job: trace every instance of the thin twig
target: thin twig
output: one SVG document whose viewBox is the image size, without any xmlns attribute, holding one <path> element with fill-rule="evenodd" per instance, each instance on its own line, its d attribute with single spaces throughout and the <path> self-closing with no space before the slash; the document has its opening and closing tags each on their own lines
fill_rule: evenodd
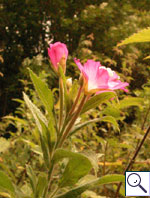
<svg viewBox="0 0 150 198">
<path fill-rule="evenodd" d="M 141 127 L 141 130 L 144 130 L 144 127 L 148 117 L 148 115 L 150 111 L 150 104 L 149 102 L 149 106 L 145 116 L 144 119 L 143 123 Z"/>
</svg>

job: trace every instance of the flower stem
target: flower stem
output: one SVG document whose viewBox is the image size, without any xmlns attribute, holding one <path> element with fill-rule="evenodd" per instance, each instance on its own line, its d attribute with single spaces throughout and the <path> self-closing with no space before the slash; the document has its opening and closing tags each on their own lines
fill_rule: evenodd
<svg viewBox="0 0 150 198">
<path fill-rule="evenodd" d="M 60 108 L 59 121 L 59 131 L 60 133 L 63 118 L 63 106 L 64 100 L 63 96 L 64 96 L 63 86 L 63 82 L 61 78 L 59 80 L 59 89 L 60 93 L 59 91 L 60 95 Z"/>
<path fill-rule="evenodd" d="M 73 105 L 70 111 L 71 112 L 69 112 L 67 117 L 68 117 L 73 113 L 78 102 L 81 94 L 82 92 L 82 86 L 79 87 L 81 88 L 79 88 L 77 96 Z"/>
<path fill-rule="evenodd" d="M 53 174 L 54 169 L 54 165 L 55 164 L 51 163 L 51 166 L 48 172 L 48 178 L 47 176 L 48 181 L 48 185 L 45 192 L 44 197 L 47 197 L 49 191 L 51 187 Z M 50 162 L 51 161 L 52 162 L 53 157 L 54 153 L 54 151 L 51 156 Z"/>
<path fill-rule="evenodd" d="M 79 87 L 81 88 L 79 88 L 77 96 L 73 105 L 69 113 L 67 114 L 62 127 L 58 137 L 58 143 L 60 139 L 61 138 L 64 131 L 71 118 L 72 114 L 74 111 L 76 106 L 77 106 L 80 96 L 82 92 L 82 86 Z"/>
<path fill-rule="evenodd" d="M 149 126 L 145 134 L 144 134 L 143 138 L 140 143 L 136 150 L 135 151 L 135 152 L 129 163 L 125 169 L 123 174 L 125 175 L 125 172 L 128 171 L 134 162 L 141 148 L 144 143 L 144 142 L 150 131 L 150 126 Z M 118 198 L 118 196 L 122 183 L 121 181 L 118 185 L 117 192 L 116 190 L 115 198 Z"/>
<path fill-rule="evenodd" d="M 84 97 L 83 97 L 79 106 L 76 112 L 72 118 L 72 119 L 69 124 L 63 135 L 58 144 L 58 147 L 61 147 L 68 136 L 70 131 L 72 128 L 74 124 L 80 113 L 85 102 L 87 98 L 87 97 L 85 94 Z"/>
</svg>

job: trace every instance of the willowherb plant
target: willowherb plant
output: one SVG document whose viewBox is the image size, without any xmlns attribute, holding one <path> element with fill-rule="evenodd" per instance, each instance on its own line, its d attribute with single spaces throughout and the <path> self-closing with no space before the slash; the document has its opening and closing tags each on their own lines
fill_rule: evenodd
<svg viewBox="0 0 150 198">
<path fill-rule="evenodd" d="M 65 73 L 66 71 L 66 63 L 68 55 L 68 51 L 66 45 L 60 42 L 53 43 L 55 44 L 50 44 L 50 48 L 48 49 L 48 53 L 52 67 L 59 79 L 59 98 L 60 102 L 59 115 L 56 114 L 54 103 L 53 95 L 51 91 L 45 83 L 31 71 L 30 72 L 31 79 L 40 98 L 47 112 L 47 117 L 44 116 L 30 100 L 24 92 L 24 98 L 27 105 L 30 109 L 35 119 L 39 132 L 42 152 L 47 173 L 45 185 L 42 186 L 40 190 L 40 195 L 37 195 L 36 187 L 33 187 L 33 197 L 43 197 L 41 198 L 54 197 L 65 198 L 78 197 L 83 192 L 93 186 L 107 183 L 124 181 L 124 175 L 108 175 L 97 179 L 80 186 L 75 186 L 80 179 L 89 173 L 92 168 L 92 164 L 88 157 L 80 153 L 70 151 L 63 148 L 64 144 L 72 133 L 76 121 L 79 116 L 84 113 L 102 103 L 114 97 L 115 95 L 114 90 L 119 89 L 126 91 L 125 87 L 128 86 L 128 83 L 120 81 L 117 74 L 109 68 L 101 66 L 100 62 L 96 62 L 92 60 L 89 60 L 82 66 L 79 60 L 75 59 L 75 62 L 81 72 L 79 83 L 79 89 L 74 101 L 72 101 L 67 89 Z M 55 169 L 58 162 L 64 158 L 68 158 L 68 162 L 63 173 L 56 183 L 52 177 L 56 174 Z M 33 175 L 29 174 L 31 182 Z M 71 187 L 66 191 L 66 187 Z"/>
<path fill-rule="evenodd" d="M 83 122 L 80 126 L 76 121 L 81 115 L 101 104 L 108 101 L 116 96 L 114 90 L 120 89 L 127 91 L 125 87 L 129 84 L 125 82 L 121 82 L 119 76 L 109 68 L 104 67 L 100 63 L 93 60 L 88 60 L 83 66 L 78 59 L 73 59 L 81 72 L 80 78 L 78 82 L 79 84 L 79 88 L 76 97 L 72 99 L 71 93 L 68 89 L 67 80 L 65 75 L 66 71 L 66 64 L 68 56 L 68 51 L 66 45 L 60 42 L 55 43 L 50 45 L 48 52 L 51 64 L 51 66 L 59 80 L 59 113 L 56 111 L 54 103 L 54 96 L 52 92 L 48 87 L 48 85 L 39 78 L 33 71 L 29 70 L 31 79 L 38 95 L 45 108 L 46 115 L 44 115 L 36 105 L 34 105 L 27 95 L 23 93 L 25 102 L 34 117 L 37 128 L 38 128 L 41 152 L 45 169 L 45 173 L 36 174 L 31 166 L 27 166 L 26 170 L 29 178 L 32 190 L 32 194 L 26 197 L 35 198 L 76 198 L 82 194 L 85 191 L 99 185 L 117 182 L 124 182 L 124 175 L 119 175 L 115 174 L 103 176 L 90 181 L 79 184 L 78 181 L 88 174 L 92 168 L 92 163 L 89 158 L 89 157 L 84 154 L 65 149 L 64 144 L 73 133 L 85 126 Z M 67 157 L 68 161 L 63 172 L 60 177 L 58 171 L 59 162 Z M 12 197 L 15 197 L 18 191 L 12 188 Z"/>
</svg>

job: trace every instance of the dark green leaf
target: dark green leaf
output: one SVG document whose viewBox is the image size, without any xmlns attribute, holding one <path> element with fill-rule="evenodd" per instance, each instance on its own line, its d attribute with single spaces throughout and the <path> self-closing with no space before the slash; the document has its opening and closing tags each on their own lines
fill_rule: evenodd
<svg viewBox="0 0 150 198">
<path fill-rule="evenodd" d="M 62 149 L 57 149 L 54 155 L 53 162 L 53 163 L 57 163 L 59 161 L 64 158 L 69 158 L 69 161 L 66 167 L 59 184 L 60 187 L 71 186 L 75 184 L 79 179 L 87 174 L 89 174 L 88 173 L 92 167 L 91 163 L 87 157 L 82 154 L 76 153 Z"/>
</svg>

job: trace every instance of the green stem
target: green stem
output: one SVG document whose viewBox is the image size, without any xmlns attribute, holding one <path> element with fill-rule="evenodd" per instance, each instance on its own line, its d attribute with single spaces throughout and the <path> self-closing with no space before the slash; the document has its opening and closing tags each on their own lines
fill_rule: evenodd
<svg viewBox="0 0 150 198">
<path fill-rule="evenodd" d="M 53 111 L 55 124 L 56 128 L 57 136 L 59 132 L 58 127 L 57 119 L 55 111 L 55 108 Z"/>
<path fill-rule="evenodd" d="M 61 130 L 58 137 L 58 143 L 56 144 L 58 144 L 61 138 L 66 127 L 69 122 L 74 111 L 76 106 L 77 106 L 80 96 L 82 92 L 82 86 L 79 87 L 81 88 L 79 88 L 77 96 L 73 105 L 69 113 L 68 112 L 68 116 L 67 114 Z M 57 148 L 57 145 L 56 146 Z"/>
<path fill-rule="evenodd" d="M 50 190 L 52 181 L 53 173 L 54 169 L 54 165 L 55 164 L 51 163 L 51 166 L 48 172 L 48 178 L 47 176 L 48 181 L 48 185 L 44 195 L 45 198 L 47 198 L 49 190 Z M 50 161 L 52 162 L 54 154 L 54 152 L 52 152 Z"/>
<path fill-rule="evenodd" d="M 63 118 L 63 108 L 64 98 L 63 97 L 64 93 L 63 88 L 63 82 L 61 78 L 59 80 L 59 84 L 60 98 L 60 108 L 59 121 L 59 131 L 60 133 Z"/>
<path fill-rule="evenodd" d="M 58 192 L 59 188 L 58 185 L 56 188 L 49 197 L 50 198 L 54 197 L 54 195 Z"/>
<path fill-rule="evenodd" d="M 61 147 L 68 136 L 70 131 L 72 128 L 74 124 L 80 113 L 85 102 L 87 98 L 87 97 L 88 96 L 84 95 L 83 99 L 82 99 L 80 104 L 76 112 L 72 118 L 72 119 L 69 124 L 63 135 L 58 144 L 58 147 Z"/>
<path fill-rule="evenodd" d="M 77 96 L 73 105 L 70 111 L 71 112 L 69 112 L 67 117 L 68 117 L 74 112 L 75 108 L 76 107 L 79 100 L 80 96 L 82 92 L 82 86 L 80 86 Z"/>
</svg>

